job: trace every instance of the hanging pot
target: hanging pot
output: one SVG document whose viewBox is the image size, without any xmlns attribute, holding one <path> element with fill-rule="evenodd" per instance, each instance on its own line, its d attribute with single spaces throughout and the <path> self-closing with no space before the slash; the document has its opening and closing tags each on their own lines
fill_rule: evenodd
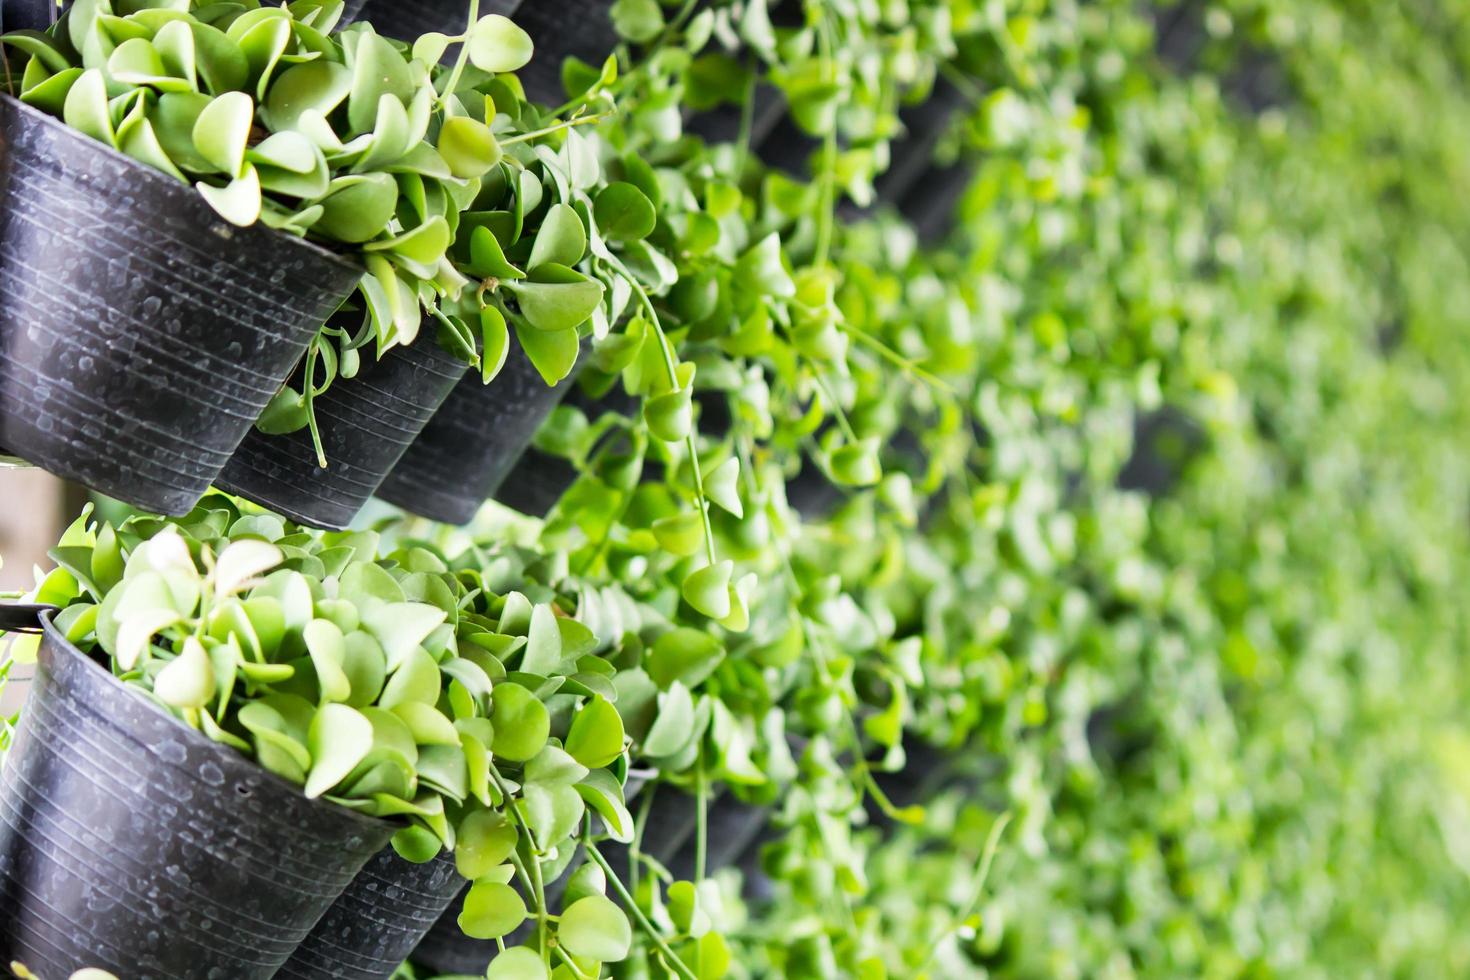
<svg viewBox="0 0 1470 980">
<path fill-rule="evenodd" d="M 461 380 L 377 490 L 377 497 L 411 512 L 443 523 L 464 524 L 470 521 L 484 501 L 497 492 L 528 448 L 538 429 L 575 383 L 575 371 L 556 386 L 548 386 L 529 361 L 512 332 L 506 363 L 494 381 L 486 386 L 474 374 Z M 583 342 L 584 356 L 589 342 Z"/>
<path fill-rule="evenodd" d="M 523 514 L 538 518 L 545 518 L 582 474 L 569 459 L 541 450 L 532 443 L 512 469 L 493 496 L 496 501 Z M 581 385 L 571 386 L 561 403 L 583 412 L 590 422 L 595 422 L 605 410 L 633 417 L 638 414 L 641 401 L 625 394 L 619 386 L 611 389 L 599 397 L 590 396 Z"/>
<path fill-rule="evenodd" d="M 562 65 L 566 58 L 575 57 L 591 65 L 600 66 L 618 45 L 619 39 L 609 14 L 615 0 L 560 0 L 554 3 L 541 0 L 522 4 L 514 19 L 530 36 L 535 47 L 535 57 L 517 73 L 526 93 L 533 101 L 555 105 L 565 100 L 565 92 L 561 80 Z"/>
<path fill-rule="evenodd" d="M 235 751 L 184 725 L 66 641 L 43 611 L 36 618 L 44 632 L 35 678 L 0 779 L 0 963 L 19 962 L 41 977 L 64 977 L 81 967 L 101 967 L 130 980 L 211 977 L 247 980 L 271 978 L 364 864 L 386 844 L 395 827 L 323 800 L 309 800 L 296 788 Z"/>
<path fill-rule="evenodd" d="M 182 516 L 200 499 L 300 358 L 319 325 L 344 301 L 362 273 L 352 264 L 307 241 L 257 225 L 242 229 L 221 219 L 193 188 L 111 149 L 8 95 L 0 98 L 0 447 L 40 467 L 150 511 Z"/>
<path fill-rule="evenodd" d="M 321 468 L 309 432 L 303 430 L 286 435 L 267 435 L 252 428 L 215 483 L 220 488 L 260 504 L 301 524 L 336 530 L 345 528 L 372 496 L 468 370 L 464 362 L 441 348 L 426 326 L 426 333 L 410 347 L 395 347 L 376 360 L 365 363 L 356 377 L 337 380 L 324 394 L 315 398 L 313 406 L 328 466 Z"/>
<path fill-rule="evenodd" d="M 405 961 L 466 886 L 451 855 L 444 852 L 428 863 L 414 864 L 404 859 L 389 845 L 371 859 L 276 975 L 284 980 L 386 980 Z"/>
</svg>

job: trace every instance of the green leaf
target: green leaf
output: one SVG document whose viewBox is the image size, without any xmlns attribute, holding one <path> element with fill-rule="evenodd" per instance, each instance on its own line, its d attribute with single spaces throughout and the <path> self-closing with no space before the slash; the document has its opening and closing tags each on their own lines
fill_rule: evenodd
<svg viewBox="0 0 1470 980">
<path fill-rule="evenodd" d="M 727 559 L 697 570 L 685 578 L 681 588 L 681 593 L 686 602 L 697 611 L 713 619 L 721 619 L 729 615 L 731 608 L 729 589 L 733 572 L 733 563 Z"/>
<path fill-rule="evenodd" d="M 548 851 L 575 833 L 586 813 L 586 805 L 574 788 L 565 784 L 528 783 L 524 788 L 523 803 L 526 822 L 535 839 L 536 847 L 543 852 Z"/>
<path fill-rule="evenodd" d="M 527 916 L 527 909 L 519 894 L 508 885 L 491 881 L 474 884 L 465 896 L 463 907 L 457 921 L 466 935 L 476 939 L 497 939 L 511 933 L 523 923 Z"/>
<path fill-rule="evenodd" d="M 653 231 L 657 223 L 657 213 L 653 204 L 644 193 L 631 183 L 613 182 L 598 192 L 594 205 L 594 215 L 599 233 L 604 237 L 616 241 L 633 241 L 643 239 Z"/>
<path fill-rule="evenodd" d="M 539 955 L 530 948 L 521 946 L 510 948 L 500 952 L 490 964 L 485 976 L 485 980 L 550 980 L 551 974 Z"/>
<path fill-rule="evenodd" d="M 213 665 L 203 645 L 194 636 L 185 639 L 182 653 L 166 665 L 154 679 L 153 692 L 162 700 L 173 707 L 185 709 L 202 709 L 214 698 L 216 691 L 216 677 Z"/>
<path fill-rule="evenodd" d="M 459 826 L 455 852 L 456 868 L 463 877 L 471 881 L 479 879 L 508 860 L 514 852 L 519 839 L 517 828 L 502 814 L 492 811 L 477 810 L 464 819 Z"/>
<path fill-rule="evenodd" d="M 616 708 L 599 694 L 588 702 L 574 717 L 566 742 L 566 750 L 579 762 L 590 769 L 597 769 L 608 765 L 622 754 L 624 746 L 624 726 Z"/>
<path fill-rule="evenodd" d="M 403 829 L 394 834 L 391 843 L 395 852 L 405 860 L 415 864 L 425 864 L 434 859 L 442 849 L 442 843 L 433 832 L 422 826 L 414 825 Z"/>
<path fill-rule="evenodd" d="M 243 164 L 244 173 L 222 189 L 202 182 L 196 184 L 197 189 L 215 211 L 228 221 L 238 226 L 247 227 L 253 224 L 259 219 L 262 203 L 262 193 L 258 174 L 252 164 Z"/>
<path fill-rule="evenodd" d="M 525 762 L 535 757 L 545 744 L 550 732 L 550 718 L 545 706 L 529 689 L 512 682 L 505 682 L 496 686 L 493 692 L 491 719 L 495 734 L 492 750 L 498 756 L 514 762 Z"/>
<path fill-rule="evenodd" d="M 507 260 L 500 242 L 487 226 L 477 226 L 471 234 L 471 256 L 470 273 L 481 278 L 514 279 L 525 279 L 525 273 L 513 265 Z"/>
<path fill-rule="evenodd" d="M 558 941 L 573 954 L 600 962 L 617 962 L 627 957 L 632 943 L 631 927 L 623 911 L 607 897 L 594 895 L 582 898 L 563 911 L 558 928 Z"/>
<path fill-rule="evenodd" d="M 250 70 L 249 61 L 241 48 L 222 31 L 210 25 L 191 19 L 188 23 L 194 36 L 196 67 L 198 75 L 210 93 L 217 95 L 243 88 L 247 82 Z"/>
<path fill-rule="evenodd" d="M 273 544 L 255 539 L 231 541 L 217 557 L 211 577 L 214 595 L 218 599 L 233 595 L 257 584 L 260 576 L 280 565 L 285 560 L 281 549 Z"/>
<path fill-rule="evenodd" d="M 311 720 L 307 744 L 312 760 L 305 786 L 305 795 L 309 798 L 319 797 L 336 786 L 367 756 L 373 745 L 373 726 L 360 712 L 343 704 L 328 703 L 322 706 Z"/>
<path fill-rule="evenodd" d="M 589 769 L 577 761 L 566 751 L 552 744 L 548 744 L 525 766 L 523 782 L 527 785 L 536 784 L 547 786 L 559 785 L 568 786 L 576 783 L 588 775 Z"/>
<path fill-rule="evenodd" d="M 667 758 L 683 751 L 694 736 L 695 710 L 692 696 L 687 688 L 676 681 L 664 695 L 660 696 L 657 717 L 642 742 L 643 752 L 652 759 Z"/>
<path fill-rule="evenodd" d="M 831 453 L 829 461 L 834 481 L 841 485 L 856 487 L 867 487 L 877 485 L 883 476 L 879 455 L 880 442 L 875 436 L 842 446 Z"/>
<path fill-rule="evenodd" d="M 738 486 L 739 480 L 739 460 L 732 456 L 704 476 L 705 494 L 709 500 L 737 518 L 743 518 L 743 505 L 740 498 Z"/>
<path fill-rule="evenodd" d="M 387 667 L 390 672 L 396 671 L 447 618 L 444 610 L 425 603 L 390 602 L 368 605 L 362 612 L 362 626 L 382 645 L 387 657 Z"/>
<path fill-rule="evenodd" d="M 504 283 L 503 287 L 514 295 L 526 320 L 538 330 L 553 332 L 572 330 L 584 322 L 602 302 L 604 288 L 601 283 L 564 266 L 545 264 L 532 270 L 529 279 Z"/>
<path fill-rule="evenodd" d="M 394 665 L 390 656 L 389 665 L 390 677 L 379 700 L 380 707 L 389 709 L 410 702 L 432 705 L 438 702 L 441 691 L 441 679 L 438 664 L 430 654 L 415 646 L 404 658 L 399 665 Z"/>
<path fill-rule="evenodd" d="M 664 634 L 654 642 L 645 663 L 645 669 L 659 687 L 668 690 L 676 681 L 691 689 L 704 681 L 724 659 L 725 651 L 719 641 L 706 632 L 681 626 Z"/>
<path fill-rule="evenodd" d="M 499 163 L 503 156 L 503 152 L 498 141 L 488 126 L 468 116 L 455 116 L 444 120 L 437 143 L 437 150 L 456 178 L 479 178 Z"/>
<path fill-rule="evenodd" d="M 671 443 L 681 441 L 688 437 L 693 428 L 692 389 L 685 387 L 653 396 L 644 400 L 643 417 L 650 432 L 662 441 Z"/>
<path fill-rule="evenodd" d="M 346 703 L 358 709 L 375 704 L 383 688 L 387 674 L 386 656 L 380 644 L 368 634 L 358 629 L 346 633 L 341 668 L 348 681 L 349 691 Z"/>
<path fill-rule="evenodd" d="M 587 804 L 600 815 L 609 834 L 613 839 L 626 843 L 633 839 L 635 828 L 634 821 L 626 806 L 622 789 L 613 774 L 605 769 L 594 769 L 576 785 L 575 789 Z"/>
<path fill-rule="evenodd" d="M 347 702 L 352 694 L 351 682 L 343 668 L 346 657 L 346 641 L 341 629 L 334 623 L 325 619 L 315 619 L 303 630 L 303 637 L 313 664 L 322 700 L 333 702 Z"/>
<path fill-rule="evenodd" d="M 509 348 L 509 330 L 503 314 L 496 307 L 486 306 L 481 309 L 480 314 L 482 348 L 480 354 L 482 384 L 488 384 L 499 374 L 507 360 Z"/>
<path fill-rule="evenodd" d="M 704 547 L 704 535 L 703 524 L 699 514 L 691 510 L 655 520 L 651 527 L 657 541 L 662 548 L 679 557 L 689 557 L 698 553 Z"/>
<path fill-rule="evenodd" d="M 526 329 L 516 323 L 516 336 L 523 350 L 548 386 L 554 386 L 570 375 L 580 352 L 580 337 L 574 328 L 554 332 L 540 329 Z"/>
<path fill-rule="evenodd" d="M 533 608 L 525 653 L 519 669 L 527 673 L 549 676 L 557 671 L 562 659 L 561 637 L 557 619 L 550 605 L 538 604 Z"/>
<path fill-rule="evenodd" d="M 115 146 L 116 138 L 108 103 L 105 77 L 99 69 L 88 69 L 78 78 L 69 90 L 64 104 L 63 117 L 67 125 L 109 146 Z"/>
<path fill-rule="evenodd" d="M 528 264 L 534 272 L 537 268 L 549 264 L 571 267 L 581 260 L 586 251 L 587 241 L 586 230 L 576 210 L 562 202 L 551 206 L 536 236 Z"/>
<path fill-rule="evenodd" d="M 452 237 L 448 223 L 442 216 L 434 215 L 413 229 L 391 237 L 371 242 L 364 246 L 364 252 L 389 251 L 399 258 L 428 267 L 436 266 L 445 255 Z"/>
<path fill-rule="evenodd" d="M 480 70 L 491 73 L 515 72 L 529 63 L 534 52 L 534 45 L 529 34 L 503 15 L 492 14 L 481 18 L 472 28 L 467 44 L 470 61 Z"/>
<path fill-rule="evenodd" d="M 117 631 L 116 644 L 112 652 L 123 671 L 130 671 L 141 662 L 149 651 L 152 637 L 160 631 L 179 622 L 182 617 L 173 607 L 133 609 L 121 621 Z"/>
<path fill-rule="evenodd" d="M 330 116 L 347 97 L 352 87 L 352 72 L 342 64 L 318 59 L 291 66 L 277 77 L 265 100 L 264 115 L 278 133 L 298 129 L 302 112 L 313 110 L 325 117 Z"/>
<path fill-rule="evenodd" d="M 617 0 L 612 5 L 610 13 L 613 23 L 619 35 L 636 44 L 645 44 L 654 40 L 663 30 L 665 25 L 662 10 L 656 0 Z"/>
<path fill-rule="evenodd" d="M 740 257 L 735 267 L 735 281 L 741 288 L 749 290 L 758 295 L 767 295 L 779 298 L 789 298 L 796 295 L 796 286 L 782 258 L 779 234 L 772 232 Z"/>
<path fill-rule="evenodd" d="M 413 75 L 407 62 L 388 40 L 369 31 L 362 34 L 357 44 L 352 83 L 348 97 L 348 118 L 354 134 L 372 132 L 379 115 L 381 97 L 388 95 L 405 104 L 412 98 L 415 90 Z"/>
</svg>

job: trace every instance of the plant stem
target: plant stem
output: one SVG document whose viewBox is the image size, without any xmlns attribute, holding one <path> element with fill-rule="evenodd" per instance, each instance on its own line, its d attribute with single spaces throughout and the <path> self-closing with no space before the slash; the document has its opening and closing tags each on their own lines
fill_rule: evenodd
<svg viewBox="0 0 1470 980">
<path fill-rule="evenodd" d="M 701 744 L 696 766 L 696 786 L 697 808 L 696 843 L 694 878 L 695 882 L 703 881 L 706 877 L 707 861 L 708 815 L 708 787 L 704 765 L 704 750 Z"/>
<path fill-rule="evenodd" d="M 506 802 L 506 806 L 521 829 L 530 854 L 529 869 L 522 869 L 523 874 L 528 870 L 531 889 L 536 906 L 538 940 L 541 947 L 543 961 L 549 962 L 547 935 L 549 918 L 545 898 L 540 861 L 533 834 L 506 788 L 497 768 L 491 762 L 489 773 Z M 512 854 L 519 868 L 521 862 Z"/>
<path fill-rule="evenodd" d="M 468 21 L 465 34 L 459 39 L 460 49 L 453 69 L 439 100 L 440 109 L 445 105 L 448 99 L 455 91 L 459 83 L 469 56 L 468 51 L 468 37 L 478 20 L 479 0 L 469 0 L 468 11 Z"/>
<path fill-rule="evenodd" d="M 849 443 L 857 443 L 859 440 L 846 415 L 844 408 L 827 382 L 819 366 L 813 363 L 813 376 L 818 386 L 822 392 L 844 436 Z"/>
<path fill-rule="evenodd" d="M 687 980 L 698 980 L 697 976 L 672 949 L 648 919 L 611 866 L 596 847 L 589 842 L 584 845 L 588 855 L 603 871 L 609 883 L 637 922 L 677 974 Z"/>
<path fill-rule="evenodd" d="M 814 265 L 820 269 L 828 264 L 835 223 L 837 132 L 834 124 L 824 135 L 822 154 L 823 171 L 820 178 L 821 203 L 819 208 L 817 238 Z M 830 21 L 824 12 L 819 23 L 818 42 L 821 58 L 828 64 L 832 64 L 834 43 L 831 33 Z"/>
<path fill-rule="evenodd" d="M 957 394 L 949 384 L 891 348 L 881 340 L 855 327 L 844 324 L 843 329 L 851 336 L 872 349 L 883 358 L 898 368 L 950 398 L 958 398 Z"/>
<path fill-rule="evenodd" d="M 1013 815 L 1008 809 L 994 822 L 985 844 L 974 890 L 969 901 L 952 923 L 932 946 L 928 957 L 918 971 L 922 972 L 937 953 L 939 943 L 957 933 L 971 917 L 983 898 L 984 890 L 1000 840 Z"/>
<path fill-rule="evenodd" d="M 593 116 L 585 116 L 560 122 L 554 125 L 539 130 L 518 134 L 513 137 L 498 141 L 501 147 L 522 143 L 568 129 L 601 121 L 609 117 L 606 113 Z"/>
<path fill-rule="evenodd" d="M 663 330 L 659 316 L 647 292 L 620 260 L 614 257 L 609 260 L 613 267 L 626 281 L 644 310 L 655 333 L 671 388 L 678 388 L 677 368 L 671 346 Z M 698 438 L 697 427 L 691 423 L 690 431 L 685 439 L 696 493 L 696 505 L 700 514 L 708 562 L 712 566 L 718 563 L 717 553 L 698 451 Z"/>
<path fill-rule="evenodd" d="M 651 782 L 646 788 L 638 816 L 635 822 L 635 831 L 633 840 L 629 843 L 629 873 L 632 890 L 637 891 L 641 872 L 642 842 L 651 810 L 657 784 Z"/>
<path fill-rule="evenodd" d="M 558 946 L 555 951 L 561 959 L 566 967 L 574 976 L 580 980 L 593 980 L 578 967 L 572 958 L 565 950 Z"/>
</svg>

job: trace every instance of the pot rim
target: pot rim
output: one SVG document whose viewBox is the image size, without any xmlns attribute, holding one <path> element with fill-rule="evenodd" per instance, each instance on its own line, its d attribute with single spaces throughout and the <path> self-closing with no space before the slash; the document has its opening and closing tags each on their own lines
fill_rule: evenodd
<svg viewBox="0 0 1470 980">
<path fill-rule="evenodd" d="M 17 97 L 0 91 L 0 106 L 16 111 L 30 121 L 39 122 L 60 133 L 128 173 L 129 180 L 158 183 L 161 192 L 171 195 L 189 195 L 212 214 L 213 210 L 192 185 L 181 183 L 160 170 L 126 155 L 120 151 L 68 125 L 64 121 L 22 101 Z M 250 226 L 236 226 L 215 215 L 232 230 L 245 233 L 264 234 L 312 253 L 320 260 L 330 262 L 361 275 L 364 269 L 346 256 L 304 236 L 291 235 L 267 226 L 258 220 Z M 180 203 L 189 199 L 179 196 Z M 0 142 L 0 153 L 6 152 Z"/>
</svg>

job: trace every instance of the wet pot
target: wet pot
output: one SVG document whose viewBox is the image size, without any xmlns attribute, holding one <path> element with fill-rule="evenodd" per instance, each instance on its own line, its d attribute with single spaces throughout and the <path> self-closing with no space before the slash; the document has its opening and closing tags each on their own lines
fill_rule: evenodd
<svg viewBox="0 0 1470 980">
<path fill-rule="evenodd" d="M 8 96 L 0 96 L 0 447 L 46 470 L 150 511 L 182 516 L 201 498 L 301 357 L 317 328 L 344 300 L 362 274 L 352 264 L 306 241 L 258 225 L 243 229 L 221 219 L 193 188 L 121 154 Z"/>
<path fill-rule="evenodd" d="M 322 800 L 309 800 L 295 787 L 231 749 L 182 724 L 63 639 L 44 612 L 39 664 L 12 748 L 0 773 L 0 962 L 20 962 L 41 977 L 62 977 L 91 965 L 130 979 L 216 977 L 246 980 L 271 978 L 368 860 L 385 846 L 395 827 Z"/>
<path fill-rule="evenodd" d="M 369 861 L 276 976 L 285 980 L 385 980 L 406 960 L 467 884 L 456 870 L 453 856 L 444 852 L 426 864 L 408 863 L 389 845 Z"/>
<path fill-rule="evenodd" d="M 477 375 L 469 375 L 459 382 L 377 491 L 378 497 L 405 510 L 443 523 L 464 524 L 471 520 L 483 502 L 497 492 L 527 450 L 539 428 L 575 382 L 575 372 L 554 387 L 547 385 L 527 358 L 512 333 L 506 364 L 492 383 L 485 386 Z"/>
<path fill-rule="evenodd" d="M 345 528 L 374 494 L 467 371 L 466 363 L 442 349 L 428 329 L 413 346 L 392 348 L 378 360 L 367 359 L 356 377 L 338 380 L 312 403 L 328 465 L 321 468 L 308 430 L 283 435 L 267 435 L 252 428 L 215 483 L 222 489 L 260 504 L 301 524 L 334 530 Z"/>
</svg>

